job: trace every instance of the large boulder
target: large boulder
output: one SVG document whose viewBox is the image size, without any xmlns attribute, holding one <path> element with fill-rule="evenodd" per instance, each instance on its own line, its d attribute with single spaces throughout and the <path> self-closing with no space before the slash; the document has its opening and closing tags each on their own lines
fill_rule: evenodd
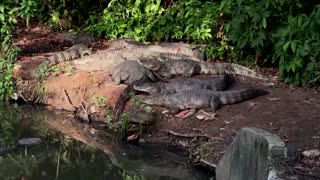
<svg viewBox="0 0 320 180">
<path fill-rule="evenodd" d="M 258 128 L 242 128 L 237 136 L 234 140 L 229 148 L 222 158 L 219 162 L 216 169 L 216 180 L 266 180 L 271 177 L 271 174 L 275 174 L 271 170 L 275 164 L 284 158 L 286 152 L 285 143 L 278 136 Z"/>
</svg>

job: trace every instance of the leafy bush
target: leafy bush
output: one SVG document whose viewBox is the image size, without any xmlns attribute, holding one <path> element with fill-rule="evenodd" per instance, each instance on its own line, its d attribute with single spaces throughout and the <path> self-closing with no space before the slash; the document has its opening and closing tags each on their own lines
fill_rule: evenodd
<svg viewBox="0 0 320 180">
<path fill-rule="evenodd" d="M 319 32 L 320 26 L 320 5 L 317 5 L 313 11 L 310 15 L 302 14 L 295 16 L 289 16 L 285 26 L 278 29 L 274 36 L 277 40 L 274 49 L 273 62 L 279 62 L 279 68 L 281 77 L 287 82 L 291 84 L 308 86 L 314 84 L 319 84 L 320 80 L 320 36 Z"/>
<path fill-rule="evenodd" d="M 14 30 L 14 26 L 17 22 L 16 18 L 21 17 L 25 18 L 28 26 L 29 21 L 34 15 L 36 13 L 37 1 L 33 0 L 24 0 L 20 2 L 19 0 L 3 0 L 0 4 L 0 39 L 1 43 L 0 54 L 0 100 L 8 100 L 10 96 L 13 92 L 13 69 L 17 54 L 20 49 L 12 45 L 12 33 Z"/>
<path fill-rule="evenodd" d="M 15 18 L 15 14 L 17 10 L 17 9 L 13 8 L 12 10 L 12 6 L 15 4 L 8 0 L 3 2 L 0 5 L 0 39 L 1 43 L 0 54 L 0 100 L 7 100 L 10 95 L 12 94 L 13 90 L 13 64 L 15 60 L 17 52 L 17 48 L 16 48 L 11 45 L 12 43 L 12 33 L 14 29 L 14 24 L 17 22 Z"/>
<path fill-rule="evenodd" d="M 242 61 L 250 59 L 257 64 L 263 59 L 264 63 L 275 64 L 279 67 L 281 78 L 290 84 L 301 85 L 314 85 L 319 83 L 319 57 L 318 53 L 319 41 L 319 7 L 309 2 L 303 2 L 299 0 L 290 1 L 282 0 L 273 1 L 271 0 L 251 1 L 238 0 L 236 1 L 226 0 L 221 2 L 221 9 L 225 14 L 226 20 L 225 31 L 228 38 L 227 44 L 235 47 L 236 51 L 232 51 L 234 57 L 238 60 Z M 312 12 L 309 16 L 310 10 Z"/>
<path fill-rule="evenodd" d="M 210 39 L 215 32 L 211 32 L 216 27 L 215 18 L 218 16 L 216 12 L 219 6 L 215 3 L 209 2 L 201 3 L 201 1 L 195 0 L 182 0 L 173 6 L 166 9 L 161 5 L 161 1 L 159 0 L 120 1 L 112 0 L 104 11 L 102 16 L 98 23 L 95 23 L 99 20 L 90 19 L 86 28 L 84 30 L 98 36 L 103 36 L 106 38 L 131 37 L 137 40 L 157 41 L 158 40 L 181 40 L 200 41 L 202 42 Z"/>
</svg>

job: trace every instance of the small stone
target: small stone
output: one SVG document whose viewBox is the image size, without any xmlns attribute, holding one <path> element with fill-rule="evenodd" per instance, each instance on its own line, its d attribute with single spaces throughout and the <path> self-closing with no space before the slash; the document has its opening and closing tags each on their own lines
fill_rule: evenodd
<svg viewBox="0 0 320 180">
<path fill-rule="evenodd" d="M 249 106 L 252 107 L 256 106 L 256 103 L 250 102 L 249 101 Z"/>
<path fill-rule="evenodd" d="M 202 120 L 206 118 L 206 116 L 202 115 L 197 115 L 196 118 L 200 120 Z"/>
<path fill-rule="evenodd" d="M 302 152 L 302 155 L 305 157 L 312 158 L 319 157 L 320 155 L 320 151 L 318 150 L 308 150 L 310 151 L 306 151 Z"/>
<path fill-rule="evenodd" d="M 40 144 L 42 142 L 40 138 L 23 138 L 19 140 L 18 143 L 20 145 L 26 146 L 29 145 L 33 145 Z"/>
<path fill-rule="evenodd" d="M 145 144 L 146 142 L 144 139 L 140 138 L 138 142 L 140 144 Z"/>
<path fill-rule="evenodd" d="M 189 111 L 190 110 L 185 110 L 181 111 L 179 113 L 175 114 L 175 117 L 179 118 L 183 118 L 188 115 Z"/>
<path fill-rule="evenodd" d="M 277 101 L 281 99 L 279 98 L 274 98 L 268 97 L 266 98 L 270 101 Z"/>
</svg>

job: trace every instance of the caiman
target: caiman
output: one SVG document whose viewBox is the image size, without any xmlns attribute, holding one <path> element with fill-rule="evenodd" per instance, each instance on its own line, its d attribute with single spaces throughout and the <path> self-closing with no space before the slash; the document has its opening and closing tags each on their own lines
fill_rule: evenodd
<svg viewBox="0 0 320 180">
<path fill-rule="evenodd" d="M 114 67 L 120 63 L 127 60 L 136 61 L 142 58 L 155 58 L 159 60 L 159 61 L 163 60 L 165 61 L 170 60 L 189 59 L 195 61 L 203 61 L 196 57 L 192 56 L 192 50 L 188 50 L 176 52 L 175 50 L 169 48 L 152 45 L 146 45 L 144 46 L 139 46 L 131 48 L 127 48 L 112 50 L 104 50 L 96 53 L 92 55 L 75 60 L 74 63 L 78 69 L 89 70 L 100 70 L 108 72 L 111 72 Z"/>
<path fill-rule="evenodd" d="M 166 78 L 170 78 L 176 75 L 180 75 L 184 77 L 190 77 L 194 75 L 219 75 L 223 74 L 240 75 L 263 80 L 267 80 L 269 79 L 248 68 L 237 64 L 229 63 L 221 63 L 219 62 L 213 63 L 194 61 L 190 59 L 180 59 L 174 60 L 159 61 L 158 58 L 149 58 L 139 58 L 138 63 Z"/>
<path fill-rule="evenodd" d="M 184 79 L 180 79 L 169 82 L 154 82 L 156 83 L 148 82 L 140 82 L 133 85 L 133 88 L 138 91 L 146 92 L 150 94 L 165 93 L 173 93 L 181 91 L 197 89 L 207 89 L 215 91 L 222 91 L 226 89 L 229 83 L 233 81 L 233 78 L 229 75 L 224 75 L 217 78 L 211 79 L 202 80 L 200 79 L 190 79 L 188 78 Z"/>
<path fill-rule="evenodd" d="M 45 69 L 46 69 L 57 64 L 61 62 L 68 61 L 83 57 L 86 55 L 90 55 L 94 53 L 93 52 L 87 45 L 83 44 L 76 44 L 71 47 L 63 51 L 56 53 L 53 55 L 49 57 L 41 63 L 34 73 L 34 77 L 39 77 L 44 73 Z"/>
<path fill-rule="evenodd" d="M 124 61 L 116 66 L 113 70 L 112 73 L 112 79 L 113 83 L 118 84 L 119 84 L 122 82 L 124 82 L 130 84 L 134 82 L 135 81 L 141 81 L 145 82 L 150 81 L 156 81 L 158 80 L 154 73 L 148 69 L 138 64 L 138 62 L 134 61 Z"/>
<path fill-rule="evenodd" d="M 150 105 L 157 105 L 166 107 L 170 108 L 169 114 L 177 114 L 180 110 L 189 109 L 193 109 L 208 108 L 214 112 L 218 110 L 221 105 L 225 105 L 239 103 L 249 99 L 254 98 L 258 96 L 264 95 L 268 93 L 267 91 L 260 89 L 246 89 L 242 90 L 220 91 L 214 91 L 202 89 L 193 89 L 195 90 L 190 90 L 177 92 L 172 94 L 159 94 L 143 98 L 143 103 Z"/>
</svg>

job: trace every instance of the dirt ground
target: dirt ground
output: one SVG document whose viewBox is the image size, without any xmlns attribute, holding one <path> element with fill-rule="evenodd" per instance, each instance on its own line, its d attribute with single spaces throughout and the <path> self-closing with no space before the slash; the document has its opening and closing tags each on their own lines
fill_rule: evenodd
<svg viewBox="0 0 320 180">
<path fill-rule="evenodd" d="M 181 133 L 192 133 L 196 131 L 205 134 L 221 139 L 216 145 L 215 150 L 216 158 L 212 163 L 217 163 L 218 158 L 223 154 L 235 136 L 238 130 L 244 127 L 258 127 L 279 135 L 286 143 L 291 144 L 304 149 L 320 149 L 320 95 L 318 90 L 292 87 L 287 85 L 279 84 L 272 86 L 267 86 L 259 82 L 248 79 L 238 78 L 232 89 L 248 87 L 253 87 L 265 89 L 271 93 L 242 103 L 233 105 L 225 106 L 218 110 L 216 119 L 212 120 L 200 120 L 193 116 L 186 119 L 182 119 L 174 117 L 168 118 L 163 116 L 159 110 L 155 128 L 150 131 L 144 138 L 147 142 L 156 143 L 177 143 L 181 145 L 185 145 L 183 138 L 178 139 L 164 131 L 170 130 Z M 109 105 L 113 106 L 119 95 L 126 85 L 113 85 L 108 75 L 98 71 L 94 72 L 72 69 L 67 70 L 55 76 L 49 77 L 45 82 L 47 93 L 44 103 L 49 104 L 59 109 L 73 110 L 66 98 L 66 92 L 75 106 L 79 106 L 83 100 L 90 101 L 93 97 L 106 96 Z M 22 49 L 17 63 L 23 67 L 15 70 L 16 75 L 28 81 L 31 70 L 35 69 L 42 61 L 46 57 L 55 52 L 63 50 L 71 45 L 60 40 L 55 32 L 51 32 L 49 27 L 40 25 L 34 22 L 30 28 L 26 28 L 24 25 L 18 26 L 15 36 L 17 39 L 15 43 Z M 107 41 L 101 39 L 96 49 L 102 49 L 107 47 Z"/>
</svg>

